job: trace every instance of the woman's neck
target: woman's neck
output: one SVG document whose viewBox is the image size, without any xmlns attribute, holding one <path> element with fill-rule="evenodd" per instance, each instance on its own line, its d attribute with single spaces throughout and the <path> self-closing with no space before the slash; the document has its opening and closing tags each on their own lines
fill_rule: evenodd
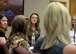
<svg viewBox="0 0 76 54">
<path fill-rule="evenodd" d="M 0 30 L 4 32 L 5 32 L 5 29 L 1 27 L 0 26 Z"/>
<path fill-rule="evenodd" d="M 36 30 L 36 29 L 34 25 L 32 27 L 33 32 L 34 31 Z"/>
</svg>

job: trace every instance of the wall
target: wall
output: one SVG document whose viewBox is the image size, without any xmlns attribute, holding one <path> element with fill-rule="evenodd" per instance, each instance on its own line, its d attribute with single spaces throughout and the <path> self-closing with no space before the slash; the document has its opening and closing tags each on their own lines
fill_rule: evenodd
<svg viewBox="0 0 76 54">
<path fill-rule="evenodd" d="M 31 13 L 36 12 L 39 14 L 40 18 L 40 26 L 42 30 L 41 29 L 41 34 L 44 34 L 45 33 L 43 27 L 43 18 L 44 10 L 49 3 L 49 0 L 24 0 L 24 15 L 27 17 L 29 17 Z M 6 33 L 7 38 L 8 37 L 11 30 L 11 26 L 9 26 L 7 32 Z"/>
<path fill-rule="evenodd" d="M 43 19 L 44 11 L 46 7 L 49 3 L 49 0 L 25 0 L 24 3 L 25 1 L 24 8 L 25 6 L 24 11 L 24 15 L 29 18 L 29 17 L 31 14 L 31 13 L 35 12 L 39 14 L 40 18 L 40 22 L 41 34 L 44 35 L 45 31 L 44 33 L 43 24 Z"/>
<path fill-rule="evenodd" d="M 29 17 L 31 13 L 36 12 L 39 14 L 40 18 L 40 22 L 41 34 L 44 35 L 45 35 L 44 26 L 43 27 L 43 22 L 44 18 L 43 20 L 44 11 L 46 7 L 51 1 L 55 1 L 66 2 L 66 6 L 69 10 L 69 0 L 25 0 L 24 3 L 25 1 L 24 5 L 25 9 L 24 7 L 24 15 L 27 17 Z"/>
<path fill-rule="evenodd" d="M 69 11 L 69 4 L 70 0 L 49 0 L 50 2 L 53 1 L 65 2 L 66 2 L 66 6 L 68 9 Z"/>
<path fill-rule="evenodd" d="M 43 27 L 43 22 L 44 18 L 43 20 L 44 11 L 47 5 L 52 1 L 58 1 L 67 2 L 67 7 L 69 10 L 69 0 L 24 0 L 24 15 L 29 18 L 30 14 L 34 12 L 37 12 L 39 14 L 40 18 L 40 25 L 41 31 L 41 35 L 45 35 L 44 26 Z M 8 31 L 6 32 L 6 36 L 8 36 L 10 32 L 11 28 L 12 27 L 8 27 Z"/>
</svg>

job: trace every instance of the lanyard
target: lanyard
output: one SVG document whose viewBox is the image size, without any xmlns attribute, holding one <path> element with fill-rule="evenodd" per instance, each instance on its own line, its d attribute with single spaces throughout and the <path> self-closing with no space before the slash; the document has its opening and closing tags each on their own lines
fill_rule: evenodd
<svg viewBox="0 0 76 54">
<path fill-rule="evenodd" d="M 75 44 L 75 35 L 76 31 L 74 31 L 74 37 L 73 35 L 74 42 Z"/>
</svg>

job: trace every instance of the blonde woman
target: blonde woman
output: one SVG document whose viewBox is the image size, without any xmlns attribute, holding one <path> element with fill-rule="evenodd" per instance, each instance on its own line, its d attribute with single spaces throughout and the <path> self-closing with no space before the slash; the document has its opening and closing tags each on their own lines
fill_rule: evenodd
<svg viewBox="0 0 76 54">
<path fill-rule="evenodd" d="M 69 34 L 70 27 L 71 23 L 71 19 L 68 11 L 63 4 L 62 4 L 58 2 L 53 2 L 49 4 L 45 11 L 44 20 L 44 26 L 46 33 L 45 37 L 44 38 L 40 38 L 36 43 L 35 47 L 33 51 L 41 54 L 76 54 L 76 46 L 69 43 L 71 43 L 71 42 Z"/>
</svg>

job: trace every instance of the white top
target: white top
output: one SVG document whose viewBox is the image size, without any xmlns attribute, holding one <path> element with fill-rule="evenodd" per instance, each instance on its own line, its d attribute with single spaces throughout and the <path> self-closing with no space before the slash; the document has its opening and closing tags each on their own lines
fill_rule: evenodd
<svg viewBox="0 0 76 54">
<path fill-rule="evenodd" d="M 72 30 L 70 30 L 70 33 L 69 33 L 71 37 L 71 40 L 72 44 L 76 44 L 76 31 Z"/>
</svg>

